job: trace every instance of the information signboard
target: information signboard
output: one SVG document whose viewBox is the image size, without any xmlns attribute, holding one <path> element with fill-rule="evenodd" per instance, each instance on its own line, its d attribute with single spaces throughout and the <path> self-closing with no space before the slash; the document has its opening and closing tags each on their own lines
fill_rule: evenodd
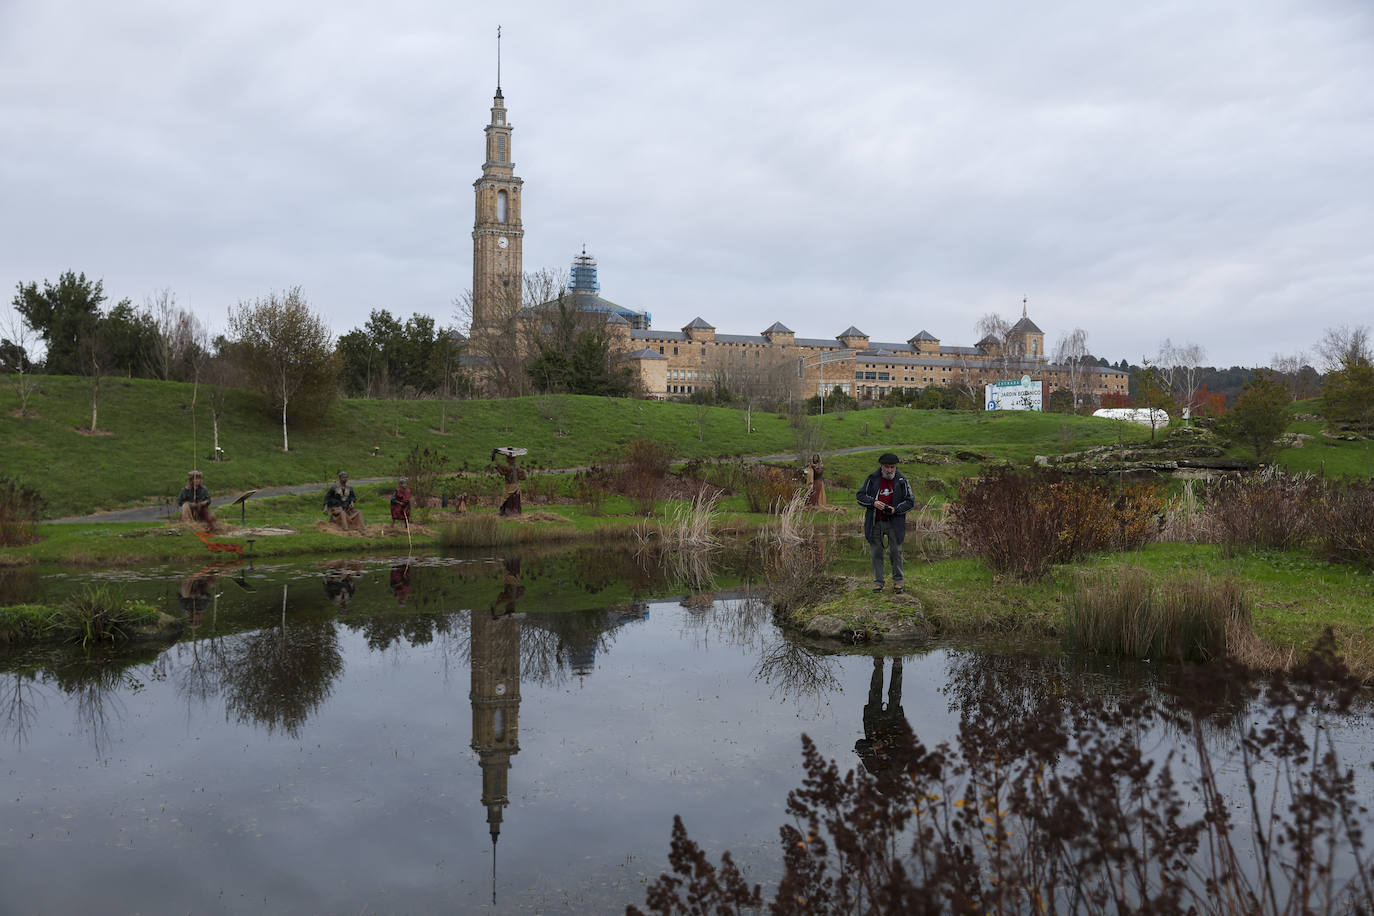
<svg viewBox="0 0 1374 916">
<path fill-rule="evenodd" d="M 985 385 L 985 406 L 987 410 L 1027 410 L 1042 411 L 1042 381 L 1033 380 L 1028 376 L 1024 376 L 1020 379 L 999 381 Z"/>
</svg>

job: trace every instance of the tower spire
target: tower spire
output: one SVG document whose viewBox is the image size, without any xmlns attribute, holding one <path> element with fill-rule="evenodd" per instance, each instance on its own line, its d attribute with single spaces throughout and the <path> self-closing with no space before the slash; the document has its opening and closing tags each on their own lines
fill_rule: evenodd
<svg viewBox="0 0 1374 916">
<path fill-rule="evenodd" d="M 498 24 L 497 35 L 497 67 L 496 94 L 499 98 L 502 95 L 501 90 L 501 26 Z"/>
<path fill-rule="evenodd" d="M 1028 296 L 1023 295 L 1023 319 L 1027 317 L 1027 310 Z"/>
</svg>

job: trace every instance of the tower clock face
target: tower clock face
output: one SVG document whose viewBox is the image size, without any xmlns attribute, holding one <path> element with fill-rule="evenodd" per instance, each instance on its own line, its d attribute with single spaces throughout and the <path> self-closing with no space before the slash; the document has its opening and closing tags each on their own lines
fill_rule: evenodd
<svg viewBox="0 0 1374 916">
<path fill-rule="evenodd" d="M 508 247 L 509 242 L 508 238 L 504 237 L 498 237 L 497 243 L 499 248 L 504 249 Z"/>
</svg>

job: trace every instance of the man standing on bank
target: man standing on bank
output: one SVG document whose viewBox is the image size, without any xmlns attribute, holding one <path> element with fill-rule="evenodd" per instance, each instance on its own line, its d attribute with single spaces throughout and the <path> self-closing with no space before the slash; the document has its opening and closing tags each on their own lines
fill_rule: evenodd
<svg viewBox="0 0 1374 916">
<path fill-rule="evenodd" d="M 905 477 L 897 472 L 898 456 L 889 452 L 882 455 L 879 460 L 880 467 L 869 475 L 856 495 L 858 503 L 865 507 L 864 536 L 868 544 L 874 572 L 874 592 L 882 592 L 884 582 L 884 538 L 892 569 L 892 577 L 895 593 L 902 593 L 904 580 L 902 545 L 905 535 L 905 514 L 914 507 L 914 495 Z"/>
</svg>

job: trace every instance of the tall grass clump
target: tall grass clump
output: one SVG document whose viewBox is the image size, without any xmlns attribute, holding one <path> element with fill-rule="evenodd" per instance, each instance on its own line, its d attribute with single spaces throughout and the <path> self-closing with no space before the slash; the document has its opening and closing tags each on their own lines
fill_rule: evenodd
<svg viewBox="0 0 1374 916">
<path fill-rule="evenodd" d="M 1322 490 L 1320 482 L 1309 473 L 1289 474 L 1275 466 L 1251 476 L 1218 480 L 1207 487 L 1204 494 L 1209 539 L 1230 551 L 1241 549 L 1262 549 L 1283 550 L 1303 544 L 1313 533 L 1319 512 Z"/>
<path fill-rule="evenodd" d="M 950 509 L 950 531 L 964 551 L 982 558 L 993 570 L 1027 582 L 1045 577 L 1053 564 L 1069 562 L 1088 553 L 1112 549 L 1136 549 L 1157 536 L 1164 502 L 1159 488 L 1151 484 L 1122 484 L 1040 468 L 1025 470 L 1002 467 L 960 485 L 959 496 Z"/>
<path fill-rule="evenodd" d="M 669 517 L 659 521 L 655 539 L 646 524 L 632 530 L 639 544 L 639 553 L 656 555 L 658 564 L 666 569 L 671 579 L 680 583 L 693 593 L 707 592 L 714 588 L 715 577 L 713 572 L 712 555 L 722 544 L 713 529 L 717 497 L 701 491 L 690 504 L 679 505 Z"/>
<path fill-rule="evenodd" d="M 1328 485 L 1315 521 L 1315 535 L 1321 551 L 1328 559 L 1374 567 L 1374 480 L 1347 484 L 1333 483 Z"/>
<path fill-rule="evenodd" d="M 1098 654 L 1144 659 L 1204 662 L 1235 653 L 1252 633 L 1250 605 L 1241 586 L 1233 579 L 1196 574 L 1161 584 L 1138 568 L 1082 575 L 1076 589 L 1065 598 L 1065 641 L 1070 647 Z"/>
<path fill-rule="evenodd" d="M 786 533 L 775 530 L 773 535 L 756 539 L 768 598 L 775 613 L 785 616 L 833 591 L 838 580 L 826 571 L 836 555 L 836 539 L 832 537 L 812 537 L 797 539 Z"/>
<path fill-rule="evenodd" d="M 17 546 L 37 541 L 36 524 L 45 507 L 45 502 L 38 491 L 4 475 L 0 475 L 0 546 Z"/>
<path fill-rule="evenodd" d="M 155 623 L 159 613 L 156 608 L 146 603 L 128 599 L 107 585 L 96 585 L 83 588 L 69 597 L 52 618 L 50 626 L 55 633 L 69 640 L 87 646 L 94 643 L 113 642 L 126 638 L 133 629 Z"/>
</svg>

